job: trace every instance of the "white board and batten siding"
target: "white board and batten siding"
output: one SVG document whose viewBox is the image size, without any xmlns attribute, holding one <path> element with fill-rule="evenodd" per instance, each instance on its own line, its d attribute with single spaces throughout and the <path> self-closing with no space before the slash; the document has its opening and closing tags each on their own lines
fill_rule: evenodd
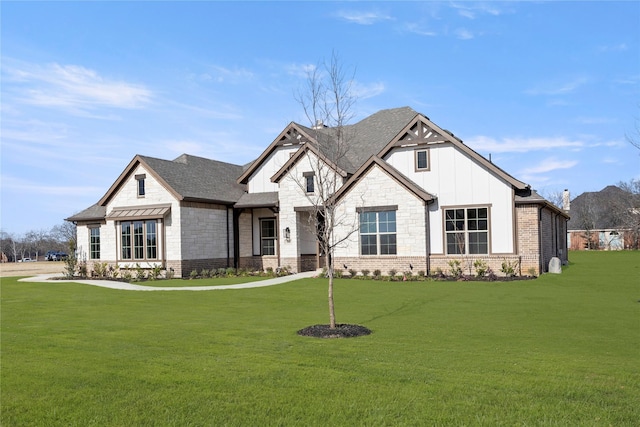
<svg viewBox="0 0 640 427">
<path fill-rule="evenodd" d="M 397 169 L 426 191 L 437 197 L 436 202 L 430 206 L 430 253 L 444 253 L 443 220 L 442 207 L 477 207 L 489 206 L 491 254 L 509 254 L 514 252 L 514 208 L 513 191 L 511 185 L 496 175 L 450 143 L 443 143 L 417 147 L 396 148 L 383 159 Z M 416 172 L 415 153 L 417 148 L 428 150 L 429 170 Z"/>
<path fill-rule="evenodd" d="M 248 180 L 248 192 L 252 193 L 273 192 L 278 191 L 278 184 L 271 182 L 271 178 L 279 171 L 290 158 L 290 156 L 298 150 L 300 146 L 296 145 L 292 146 L 277 147 L 257 169 L 251 175 Z"/>
</svg>

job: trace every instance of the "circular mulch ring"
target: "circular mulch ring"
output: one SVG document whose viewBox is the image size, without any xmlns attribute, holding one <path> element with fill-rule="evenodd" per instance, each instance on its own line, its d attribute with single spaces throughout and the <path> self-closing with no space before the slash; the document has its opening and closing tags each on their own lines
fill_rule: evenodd
<svg viewBox="0 0 640 427">
<path fill-rule="evenodd" d="M 320 338 L 346 338 L 364 336 L 372 333 L 372 331 L 364 326 L 348 324 L 337 324 L 335 328 L 331 328 L 329 325 L 315 325 L 307 327 L 297 331 L 298 335 Z"/>
</svg>

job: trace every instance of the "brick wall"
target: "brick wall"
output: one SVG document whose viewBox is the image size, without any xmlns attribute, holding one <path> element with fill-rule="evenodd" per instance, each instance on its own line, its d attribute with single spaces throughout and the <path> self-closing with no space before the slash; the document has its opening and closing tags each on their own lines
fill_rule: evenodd
<svg viewBox="0 0 640 427">
<path fill-rule="evenodd" d="M 516 212 L 517 242 L 518 254 L 520 257 L 520 265 L 521 271 L 525 274 L 529 274 L 529 271 L 535 272 L 536 275 L 540 274 L 540 244 L 539 229 L 540 225 L 539 218 L 539 206 L 534 204 L 528 204 L 524 205 L 516 205 Z"/>
</svg>

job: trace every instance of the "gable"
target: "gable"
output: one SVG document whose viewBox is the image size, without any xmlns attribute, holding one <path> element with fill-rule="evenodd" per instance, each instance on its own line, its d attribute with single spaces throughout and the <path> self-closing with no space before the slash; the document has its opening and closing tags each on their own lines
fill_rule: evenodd
<svg viewBox="0 0 640 427">
<path fill-rule="evenodd" d="M 291 122 L 266 149 L 262 153 L 255 161 L 250 164 L 238 178 L 237 181 L 240 184 L 247 184 L 252 175 L 258 171 L 263 166 L 279 147 L 298 147 L 314 140 L 303 128 L 295 123 Z"/>
<path fill-rule="evenodd" d="M 424 190 L 397 170 L 383 160 L 376 156 L 372 156 L 333 196 L 336 201 L 347 196 L 352 189 L 362 183 L 368 173 L 373 169 L 379 170 L 392 180 L 405 191 L 410 193 L 415 197 L 420 199 L 425 203 L 430 203 L 434 201 L 435 197 Z M 385 191 L 381 188 L 378 188 L 378 192 Z"/>
<path fill-rule="evenodd" d="M 466 145 L 452 133 L 441 128 L 424 116 L 419 113 L 415 118 L 400 131 L 397 136 L 386 145 L 378 154 L 379 157 L 386 158 L 394 149 L 412 147 L 425 147 L 448 143 L 453 145 L 457 149 L 501 179 L 507 182 L 517 190 L 524 190 L 529 188 L 529 185 L 516 179 L 487 159 L 476 152 Z"/>
</svg>

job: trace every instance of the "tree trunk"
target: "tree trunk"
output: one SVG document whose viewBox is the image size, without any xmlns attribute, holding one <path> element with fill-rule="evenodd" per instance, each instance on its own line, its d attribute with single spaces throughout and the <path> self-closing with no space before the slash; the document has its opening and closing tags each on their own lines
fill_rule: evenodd
<svg viewBox="0 0 640 427">
<path fill-rule="evenodd" d="M 331 256 L 327 256 L 327 267 L 329 283 L 328 286 L 328 300 L 329 312 L 330 328 L 333 329 L 336 327 L 335 313 L 334 304 L 333 290 L 334 270 L 331 260 Z"/>
</svg>

